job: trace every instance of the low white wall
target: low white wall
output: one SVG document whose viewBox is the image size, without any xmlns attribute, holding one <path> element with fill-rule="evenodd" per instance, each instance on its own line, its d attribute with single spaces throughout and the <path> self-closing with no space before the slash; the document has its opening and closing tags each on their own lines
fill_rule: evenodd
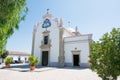
<svg viewBox="0 0 120 80">
<path fill-rule="evenodd" d="M 8 57 L 12 57 L 14 62 L 15 60 L 18 61 L 19 56 L 20 58 L 20 60 L 24 62 L 25 62 L 25 57 L 27 62 L 28 61 L 28 57 L 30 56 L 17 55 L 8 55 Z"/>
</svg>

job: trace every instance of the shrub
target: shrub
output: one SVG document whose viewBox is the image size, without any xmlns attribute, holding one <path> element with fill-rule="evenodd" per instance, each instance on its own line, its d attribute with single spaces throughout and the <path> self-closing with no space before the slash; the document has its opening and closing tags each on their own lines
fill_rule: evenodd
<svg viewBox="0 0 120 80">
<path fill-rule="evenodd" d="M 30 66 L 34 66 L 38 64 L 39 62 L 38 58 L 36 58 L 36 57 L 32 55 L 33 56 L 29 56 L 28 61 L 29 59 Z"/>
<path fill-rule="evenodd" d="M 11 63 L 12 63 L 12 58 L 11 57 L 7 57 L 5 61 L 5 65 L 7 65 Z"/>
</svg>

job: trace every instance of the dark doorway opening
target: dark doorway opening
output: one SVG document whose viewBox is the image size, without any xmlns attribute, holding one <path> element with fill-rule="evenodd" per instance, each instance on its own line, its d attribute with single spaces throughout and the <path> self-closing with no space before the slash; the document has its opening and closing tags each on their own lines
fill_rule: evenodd
<svg viewBox="0 0 120 80">
<path fill-rule="evenodd" d="M 73 55 L 73 65 L 76 66 L 80 66 L 79 63 L 79 55 Z"/>
<path fill-rule="evenodd" d="M 42 54 L 42 66 L 48 66 L 48 51 L 43 51 Z"/>
</svg>

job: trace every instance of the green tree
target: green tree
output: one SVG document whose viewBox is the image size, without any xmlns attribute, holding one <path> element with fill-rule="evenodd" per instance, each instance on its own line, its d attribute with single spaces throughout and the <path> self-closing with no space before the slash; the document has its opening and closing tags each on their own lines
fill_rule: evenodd
<svg viewBox="0 0 120 80">
<path fill-rule="evenodd" d="M 4 61 L 4 59 L 8 56 L 9 52 L 7 51 L 3 51 L 5 52 L 1 55 L 2 61 L 3 63 Z"/>
<path fill-rule="evenodd" d="M 5 50 L 6 52 L 6 46 L 7 40 L 14 32 L 14 30 L 19 28 L 19 25 L 20 21 L 24 20 L 27 13 L 28 9 L 26 6 L 26 0 L 0 0 L 0 55 L 1 57 L 2 53 L 4 53 Z"/>
<path fill-rule="evenodd" d="M 99 76 L 104 80 L 109 80 L 111 76 L 111 80 L 117 80 L 117 76 L 119 76 L 120 74 L 120 29 L 113 28 L 111 32 L 109 33 L 105 33 L 100 40 L 96 42 L 92 42 L 91 44 L 91 48 L 90 61 L 90 68 L 94 71 L 96 71 Z"/>
</svg>

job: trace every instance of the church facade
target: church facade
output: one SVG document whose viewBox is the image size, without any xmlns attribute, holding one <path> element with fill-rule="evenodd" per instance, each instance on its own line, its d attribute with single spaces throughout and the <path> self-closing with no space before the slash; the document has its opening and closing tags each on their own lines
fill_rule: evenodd
<svg viewBox="0 0 120 80">
<path fill-rule="evenodd" d="M 60 19 L 54 18 L 52 14 L 47 13 L 42 17 L 42 21 L 38 23 L 34 26 L 33 36 L 32 45 L 32 54 L 37 57 L 38 57 L 40 62 L 39 64 L 42 66 L 57 66 L 61 67 L 68 66 L 76 66 L 85 67 L 89 67 L 89 59 L 90 49 L 90 45 L 89 45 L 92 40 L 92 34 L 81 34 L 77 29 L 68 28 L 64 27 L 62 19 Z"/>
</svg>

